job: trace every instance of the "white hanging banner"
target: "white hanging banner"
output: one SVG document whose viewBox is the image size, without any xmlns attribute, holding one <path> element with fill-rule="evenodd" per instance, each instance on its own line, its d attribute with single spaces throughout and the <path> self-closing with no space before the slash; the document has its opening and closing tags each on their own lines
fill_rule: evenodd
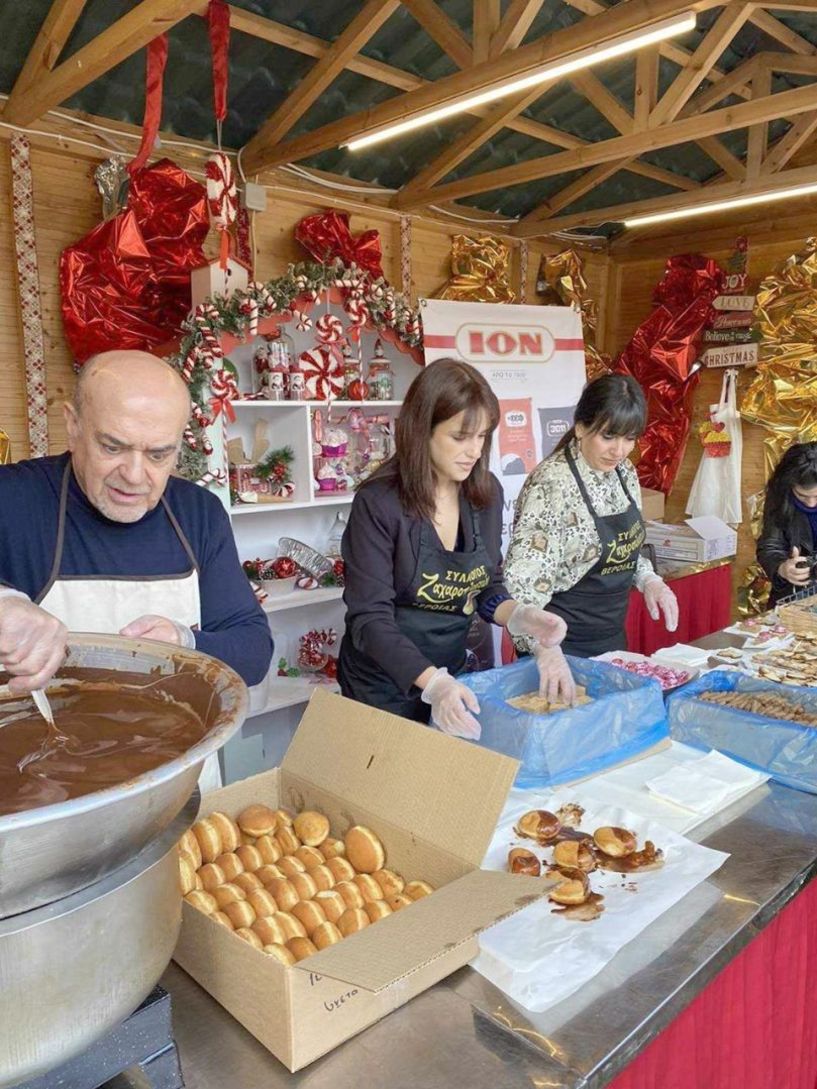
<svg viewBox="0 0 817 1089">
<path fill-rule="evenodd" d="M 500 423 L 494 438 L 491 467 L 503 486 L 505 497 L 503 552 L 507 549 L 515 502 L 528 473 L 551 451 L 572 424 L 575 406 L 586 381 L 584 345 L 580 314 L 570 307 L 481 303 L 423 299 L 421 303 L 426 364 L 451 356 L 475 366 L 486 378 L 500 402 Z"/>
</svg>

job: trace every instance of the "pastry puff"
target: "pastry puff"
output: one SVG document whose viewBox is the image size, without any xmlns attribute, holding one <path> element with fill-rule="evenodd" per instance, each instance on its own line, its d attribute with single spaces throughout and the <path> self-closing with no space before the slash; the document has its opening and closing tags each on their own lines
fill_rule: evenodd
<svg viewBox="0 0 817 1089">
<path fill-rule="evenodd" d="M 242 927 L 251 927 L 256 918 L 256 914 L 254 910 L 247 900 L 238 900 L 227 904 L 221 909 L 230 921 L 235 929 Z"/>
<path fill-rule="evenodd" d="M 318 849 L 323 856 L 327 861 L 334 857 L 345 855 L 346 851 L 345 845 L 343 841 L 332 837 L 329 837 L 322 842 Z"/>
<path fill-rule="evenodd" d="M 295 958 L 296 962 L 304 959 L 319 951 L 308 937 L 296 937 L 287 942 L 286 948 L 290 951 Z"/>
<path fill-rule="evenodd" d="M 236 850 L 235 855 L 242 865 L 244 871 L 255 872 L 261 868 L 267 861 L 257 846 L 247 845 L 241 845 Z"/>
<path fill-rule="evenodd" d="M 192 830 L 190 828 L 181 838 L 178 845 L 180 852 L 185 852 L 190 855 L 194 865 L 194 869 L 198 869 L 203 863 L 200 846 Z"/>
<path fill-rule="evenodd" d="M 334 923 L 327 921 L 318 926 L 310 936 L 312 941 L 319 951 L 342 940 L 343 936 Z"/>
<path fill-rule="evenodd" d="M 289 879 L 290 882 L 302 901 L 311 900 L 318 891 L 318 886 L 309 873 L 295 873 Z"/>
<path fill-rule="evenodd" d="M 358 932 L 370 924 L 370 920 L 365 910 L 361 908 L 349 908 L 339 919 L 336 925 L 341 934 L 346 937 Z"/>
<path fill-rule="evenodd" d="M 369 918 L 370 922 L 374 923 L 392 914 L 392 909 L 385 901 L 381 900 L 367 902 L 364 906 L 364 909 Z"/>
<path fill-rule="evenodd" d="M 387 903 L 394 913 L 395 912 L 411 905 L 414 901 L 402 893 L 400 893 L 388 899 Z"/>
<path fill-rule="evenodd" d="M 307 871 L 309 876 L 314 882 L 319 891 L 326 891 L 333 888 L 336 883 L 336 879 L 326 865 L 321 865 Z"/>
<path fill-rule="evenodd" d="M 383 899 L 383 892 L 379 883 L 369 874 L 362 873 L 355 876 L 354 882 L 360 890 L 365 903 L 377 901 Z"/>
<path fill-rule="evenodd" d="M 300 861 L 308 872 L 315 868 L 324 864 L 325 860 L 323 856 L 317 848 L 312 846 L 304 845 L 295 850 L 294 857 Z"/>
<path fill-rule="evenodd" d="M 301 922 L 308 936 L 311 937 L 316 928 L 327 921 L 326 915 L 319 903 L 313 900 L 304 900 L 294 905 L 290 913 Z"/>
<path fill-rule="evenodd" d="M 334 890 L 340 894 L 347 908 L 362 909 L 365 902 L 364 897 L 358 885 L 350 881 L 341 881 L 336 885 Z"/>
<path fill-rule="evenodd" d="M 264 945 L 273 944 L 277 944 L 284 945 L 290 936 L 290 928 L 283 925 L 281 921 L 269 916 L 270 917 L 257 918 L 253 924 L 252 928 L 259 937 Z"/>
<path fill-rule="evenodd" d="M 194 823 L 191 830 L 198 844 L 201 857 L 204 864 L 213 862 L 223 851 L 220 834 L 218 829 L 211 819 L 204 818 Z"/>
<path fill-rule="evenodd" d="M 263 949 L 263 943 L 257 933 L 250 928 L 242 927 L 235 930 L 235 934 L 255 948 L 260 950 Z"/>
<path fill-rule="evenodd" d="M 268 886 L 274 880 L 282 880 L 286 877 L 276 864 L 266 864 L 255 871 L 255 874 L 263 885 Z"/>
<path fill-rule="evenodd" d="M 218 904 L 214 896 L 207 892 L 194 890 L 185 895 L 184 900 L 193 907 L 207 915 L 211 915 L 218 911 Z"/>
<path fill-rule="evenodd" d="M 385 850 L 380 840 L 372 830 L 362 825 L 358 825 L 350 828 L 344 837 L 344 841 L 346 848 L 346 856 L 357 872 L 371 874 L 385 866 L 386 858 Z"/>
<path fill-rule="evenodd" d="M 302 862 L 293 855 L 285 855 L 275 864 L 286 877 L 291 877 L 296 873 L 302 874 L 306 872 L 306 868 Z"/>
<path fill-rule="evenodd" d="M 279 912 L 270 918 L 279 923 L 287 935 L 287 941 L 294 937 L 306 937 L 306 930 L 302 923 L 294 916 L 287 912 Z"/>
<path fill-rule="evenodd" d="M 214 864 L 220 866 L 225 876 L 227 882 L 233 881 L 235 877 L 244 872 L 245 867 L 240 856 L 235 852 L 227 852 L 218 856 Z"/>
<path fill-rule="evenodd" d="M 328 921 L 334 924 L 347 909 L 347 905 L 343 897 L 335 888 L 331 890 L 319 891 L 313 901 L 321 907 Z"/>
<path fill-rule="evenodd" d="M 255 847 L 260 854 L 263 864 L 277 863 L 282 856 L 282 852 L 278 844 L 272 835 L 266 835 L 258 838 L 255 843 Z"/>
<path fill-rule="evenodd" d="M 275 943 L 271 943 L 263 947 L 263 952 L 278 960 L 282 964 L 288 966 L 295 964 L 296 960 L 294 956 L 284 944 Z"/>
<path fill-rule="evenodd" d="M 285 825 L 276 834 L 274 837 L 283 855 L 292 855 L 301 846 L 301 842 L 291 826 Z"/>
<path fill-rule="evenodd" d="M 185 896 L 195 889 L 196 881 L 196 872 L 189 854 L 184 853 L 179 855 L 179 866 L 180 886 L 181 894 Z"/>
<path fill-rule="evenodd" d="M 299 813 L 294 819 L 293 824 L 294 832 L 305 846 L 317 847 L 329 836 L 330 826 L 328 818 L 323 814 L 309 810 Z"/>
<path fill-rule="evenodd" d="M 279 910 L 279 906 L 271 893 L 266 889 L 262 888 L 257 890 L 252 891 L 247 894 L 247 900 L 253 908 L 259 918 L 273 915 Z"/>
<path fill-rule="evenodd" d="M 267 884 L 266 888 L 273 896 L 278 906 L 279 910 L 286 912 L 290 910 L 301 898 L 292 883 L 287 878 L 278 878 L 272 880 Z"/>
<path fill-rule="evenodd" d="M 210 815 L 209 820 L 216 829 L 220 838 L 221 848 L 219 853 L 235 851 L 237 847 L 241 845 L 240 831 L 235 821 L 227 815 L 221 812 L 215 812 Z"/>
<path fill-rule="evenodd" d="M 254 837 L 273 834 L 278 824 L 275 812 L 266 805 L 254 804 L 245 808 L 238 816 L 237 820 L 240 830 L 247 835 Z"/>
<path fill-rule="evenodd" d="M 356 873 L 355 869 L 349 860 L 342 856 L 336 856 L 327 860 L 326 865 L 336 882 L 346 881 L 350 881 L 354 879 Z"/>
<path fill-rule="evenodd" d="M 408 883 L 403 890 L 405 895 L 415 901 L 433 893 L 434 889 L 428 882 L 421 880 L 416 880 Z"/>
<path fill-rule="evenodd" d="M 263 889 L 264 885 L 257 875 L 258 874 L 245 872 L 236 876 L 233 882 L 241 888 L 248 894 L 254 890 Z"/>
<path fill-rule="evenodd" d="M 388 869 L 379 869 L 372 875 L 379 885 L 382 891 L 382 897 L 385 899 L 395 896 L 403 892 L 405 885 L 405 881 L 402 876 Z"/>
<path fill-rule="evenodd" d="M 203 865 L 197 873 L 201 879 L 203 887 L 206 891 L 211 891 L 212 889 L 225 883 L 226 879 L 224 873 L 219 866 L 211 862 Z"/>
<path fill-rule="evenodd" d="M 231 920 L 223 911 L 215 911 L 209 914 L 209 918 L 221 926 L 231 931 L 235 929 Z"/>
<path fill-rule="evenodd" d="M 216 901 L 220 909 L 224 910 L 228 904 L 246 900 L 247 896 L 243 889 L 233 883 L 225 883 L 212 890 L 212 894 Z"/>
</svg>

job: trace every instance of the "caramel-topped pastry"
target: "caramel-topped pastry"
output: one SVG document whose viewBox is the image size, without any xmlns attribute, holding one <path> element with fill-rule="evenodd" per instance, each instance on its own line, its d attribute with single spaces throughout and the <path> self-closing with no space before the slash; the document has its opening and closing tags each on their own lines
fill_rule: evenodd
<svg viewBox="0 0 817 1089">
<path fill-rule="evenodd" d="M 549 892 L 549 899 L 557 904 L 568 905 L 583 904 L 590 894 L 590 887 L 588 878 L 584 871 L 576 869 L 552 869 L 547 872 L 553 876 L 558 876 L 563 879 Z"/>
<path fill-rule="evenodd" d="M 564 840 L 557 843 L 553 851 L 553 862 L 556 866 L 582 870 L 589 873 L 596 869 L 596 858 L 592 848 L 592 841 L 589 837 L 585 840 Z"/>
<path fill-rule="evenodd" d="M 526 849 L 522 848 L 514 848 L 509 851 L 508 858 L 508 869 L 511 873 L 520 874 L 537 877 L 541 876 L 541 864 L 539 860 L 533 853 Z"/>
<path fill-rule="evenodd" d="M 636 849 L 637 843 L 635 835 L 627 829 L 609 826 L 597 828 L 593 835 L 596 846 L 605 854 L 614 858 L 621 858 L 633 853 Z"/>
<path fill-rule="evenodd" d="M 519 837 L 532 839 L 542 845 L 546 845 L 557 837 L 561 828 L 561 822 L 555 814 L 544 810 L 535 810 L 524 814 L 519 820 L 514 830 Z"/>
</svg>

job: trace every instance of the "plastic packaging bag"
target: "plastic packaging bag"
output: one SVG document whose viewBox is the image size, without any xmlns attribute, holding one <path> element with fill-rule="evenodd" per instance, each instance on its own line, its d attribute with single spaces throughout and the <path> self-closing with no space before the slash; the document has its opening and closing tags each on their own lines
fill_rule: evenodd
<svg viewBox="0 0 817 1089">
<path fill-rule="evenodd" d="M 730 452 L 725 456 L 709 456 L 704 449 L 689 495 L 686 511 L 689 516 L 715 515 L 731 525 L 742 523 L 741 488 L 742 432 L 740 416 L 737 406 L 737 371 L 729 368 L 724 373 L 719 404 L 712 407 L 711 420 L 714 425 L 723 425 L 723 432 L 730 442 Z"/>
<path fill-rule="evenodd" d="M 700 693 L 707 691 L 775 694 L 817 715 L 817 689 L 782 685 L 733 671 L 713 671 L 697 679 L 669 698 L 667 707 L 671 735 L 674 739 L 702 749 L 715 749 L 751 767 L 765 772 L 784 785 L 817 794 L 817 728 L 802 725 L 700 700 Z"/>
<path fill-rule="evenodd" d="M 638 755 L 669 736 L 661 688 L 655 680 L 638 676 L 596 660 L 567 657 L 577 683 L 584 686 L 592 702 L 568 710 L 539 715 L 509 706 L 507 699 L 539 690 L 538 670 L 533 658 L 525 658 L 506 666 L 457 678 L 475 692 L 480 702 L 481 745 L 520 760 L 521 766 L 515 785 L 522 787 L 550 786 L 582 778 Z"/>
</svg>

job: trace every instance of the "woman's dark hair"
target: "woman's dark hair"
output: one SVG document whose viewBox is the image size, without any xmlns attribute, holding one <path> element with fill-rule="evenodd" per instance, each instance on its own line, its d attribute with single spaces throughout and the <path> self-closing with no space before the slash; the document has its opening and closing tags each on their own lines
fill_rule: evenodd
<svg viewBox="0 0 817 1089">
<path fill-rule="evenodd" d="M 793 500 L 793 487 L 811 488 L 817 486 L 817 442 L 793 444 L 784 453 L 766 485 L 763 520 L 763 535 L 767 536 L 772 532 L 790 524 L 795 512 Z"/>
<path fill-rule="evenodd" d="M 474 368 L 456 359 L 445 358 L 426 365 L 412 383 L 403 402 L 395 428 L 396 448 L 395 455 L 370 477 L 370 481 L 387 479 L 396 483 L 403 508 L 414 516 L 432 518 L 435 510 L 435 481 L 428 443 L 436 426 L 464 411 L 464 428 L 470 430 L 479 426 L 482 413 L 487 417 L 488 432 L 480 458 L 461 487 L 468 502 L 477 510 L 489 506 L 496 494 L 489 467 L 492 434 L 499 421 L 499 402 L 484 377 Z"/>
<path fill-rule="evenodd" d="M 576 436 L 575 423 L 581 423 L 592 434 L 603 430 L 612 435 L 639 438 L 645 429 L 647 420 L 647 405 L 642 389 L 632 376 L 620 374 L 607 374 L 594 379 L 584 387 L 574 414 L 574 425 L 561 439 L 553 453 L 565 448 Z"/>
</svg>

